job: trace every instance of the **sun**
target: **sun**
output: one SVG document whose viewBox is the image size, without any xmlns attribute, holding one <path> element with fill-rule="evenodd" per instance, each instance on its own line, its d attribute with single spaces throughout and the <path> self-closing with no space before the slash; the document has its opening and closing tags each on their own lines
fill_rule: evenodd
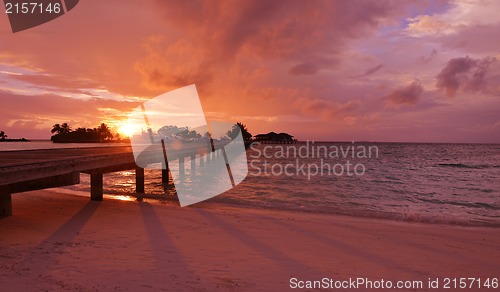
<svg viewBox="0 0 500 292">
<path fill-rule="evenodd" d="M 119 127 L 118 132 L 122 135 L 128 137 L 132 137 L 132 136 L 140 131 L 140 128 L 136 125 L 129 123 L 125 123 Z"/>
</svg>

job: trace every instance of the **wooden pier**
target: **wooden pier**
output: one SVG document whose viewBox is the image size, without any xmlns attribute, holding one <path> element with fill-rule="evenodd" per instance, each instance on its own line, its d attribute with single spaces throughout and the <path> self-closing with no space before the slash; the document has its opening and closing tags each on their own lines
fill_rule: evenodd
<svg viewBox="0 0 500 292">
<path fill-rule="evenodd" d="M 91 200 L 103 200 L 103 174 L 112 172 L 135 169 L 136 175 L 136 193 L 144 193 L 144 169 L 137 166 L 135 162 L 131 147 L 95 147 L 91 148 L 35 150 L 15 151 L 0 151 L 0 216 L 12 216 L 12 205 L 11 194 L 48 188 L 72 185 L 80 183 L 80 173 L 91 174 L 91 190 L 90 194 Z M 168 169 L 163 169 L 163 182 L 168 182 Z M 159 162 L 152 159 L 151 163 Z"/>
<path fill-rule="evenodd" d="M 79 184 L 80 180 L 80 173 L 89 174 L 91 183 L 90 198 L 97 201 L 103 200 L 103 174 L 108 173 L 127 170 L 135 170 L 136 178 L 136 191 L 139 195 L 145 192 L 144 173 L 144 167 L 154 164 L 162 164 L 162 183 L 168 183 L 169 175 L 168 161 L 179 161 L 179 177 L 182 181 L 185 177 L 185 158 L 188 157 L 191 162 L 190 167 L 190 176 L 197 169 L 196 160 L 202 169 L 211 160 L 222 155 L 225 141 L 212 141 L 209 146 L 205 143 L 193 143 L 185 144 L 182 148 L 178 147 L 165 149 L 163 144 L 150 145 L 139 154 L 137 158 L 140 162 L 139 167 L 134 158 L 132 147 L 122 146 L 84 148 L 11 151 L 0 151 L 0 216 L 12 216 L 12 194 L 35 190 Z M 165 153 L 169 153 L 168 160 Z"/>
</svg>

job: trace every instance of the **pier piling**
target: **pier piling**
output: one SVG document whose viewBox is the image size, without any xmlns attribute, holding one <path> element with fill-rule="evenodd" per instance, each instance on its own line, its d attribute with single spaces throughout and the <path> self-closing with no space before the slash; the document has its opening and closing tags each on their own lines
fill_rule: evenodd
<svg viewBox="0 0 500 292">
<path fill-rule="evenodd" d="M 192 155 L 191 158 L 191 168 L 190 173 L 192 177 L 195 175 L 196 171 L 196 155 Z"/>
<path fill-rule="evenodd" d="M 185 158 L 186 157 L 183 156 L 179 157 L 179 175 L 181 180 L 183 180 L 185 176 Z"/>
<path fill-rule="evenodd" d="M 103 174 L 101 173 L 91 173 L 91 200 L 96 201 L 102 201 L 103 199 Z"/>
<path fill-rule="evenodd" d="M 136 193 L 141 193 L 142 195 L 145 191 L 144 169 L 139 167 L 135 169 L 136 177 Z"/>
<path fill-rule="evenodd" d="M 163 163 L 162 172 L 162 183 L 168 183 L 169 179 L 169 168 L 168 163 Z"/>
</svg>

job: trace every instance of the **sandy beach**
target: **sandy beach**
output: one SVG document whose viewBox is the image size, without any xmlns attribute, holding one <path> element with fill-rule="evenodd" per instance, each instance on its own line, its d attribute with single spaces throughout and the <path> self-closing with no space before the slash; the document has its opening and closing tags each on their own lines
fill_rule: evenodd
<svg viewBox="0 0 500 292">
<path fill-rule="evenodd" d="M 442 286 L 445 277 L 498 277 L 500 273 L 500 232 L 496 228 L 448 226 L 285 211 L 223 207 L 206 203 L 201 207 L 182 208 L 159 203 L 110 200 L 95 203 L 87 198 L 46 190 L 13 195 L 14 216 L 0 219 L 0 291 L 72 290 L 87 291 L 187 291 L 239 290 L 274 291 L 289 289 L 292 282 L 323 279 L 346 280 L 359 277 L 374 280 L 422 280 L 424 287 L 408 291 L 427 291 L 428 279 L 438 278 Z"/>
</svg>

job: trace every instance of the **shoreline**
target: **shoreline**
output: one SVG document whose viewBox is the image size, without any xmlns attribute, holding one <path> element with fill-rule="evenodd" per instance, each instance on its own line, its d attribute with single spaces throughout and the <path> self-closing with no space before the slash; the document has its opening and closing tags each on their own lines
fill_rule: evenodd
<svg viewBox="0 0 500 292">
<path fill-rule="evenodd" d="M 33 141 L 23 138 L 19 139 L 8 139 L 0 140 L 0 143 L 4 142 L 8 143 L 9 142 L 31 142 Z"/>
<path fill-rule="evenodd" d="M 274 206 L 265 206 L 247 205 L 230 202 L 226 202 L 219 198 L 215 197 L 208 201 L 197 203 L 195 207 L 204 209 L 225 208 L 239 208 L 247 210 L 264 210 L 280 212 L 287 212 L 324 215 L 329 216 L 341 216 L 351 218 L 359 218 L 408 223 L 415 223 L 427 225 L 470 227 L 500 228 L 500 223 L 490 222 L 483 222 L 479 223 L 466 221 L 452 221 L 448 219 L 425 218 L 423 217 L 413 218 L 399 214 L 395 214 L 392 217 L 380 215 L 374 215 L 370 216 L 357 213 L 349 215 L 347 211 L 341 212 L 331 212 L 321 211 L 299 208 L 281 208 Z M 106 199 L 125 201 L 135 201 L 140 198 L 149 203 L 164 205 L 170 205 L 179 207 L 177 199 L 171 196 L 163 195 L 148 194 L 137 196 L 133 193 L 124 193 L 119 191 L 113 192 L 105 189 L 104 198 Z M 64 187 L 60 188 L 48 189 L 57 193 L 89 198 L 89 194 L 90 190 L 77 190 Z"/>
<path fill-rule="evenodd" d="M 332 217 L 332 219 L 338 219 L 341 221 L 350 221 L 364 223 L 370 222 L 387 225 L 411 225 L 419 226 L 423 228 L 428 227 L 467 229 L 481 229 L 498 231 L 498 226 L 478 225 L 452 224 L 437 222 L 402 220 L 380 217 L 363 216 L 344 214 L 321 212 L 315 212 L 307 210 L 295 209 L 284 209 L 269 207 L 262 207 L 242 205 L 217 201 L 207 202 L 202 202 L 185 207 L 181 207 L 176 199 L 172 198 L 164 199 L 159 199 L 152 195 L 142 196 L 143 201 L 138 201 L 136 196 L 128 194 L 108 194 L 104 193 L 104 201 L 128 204 L 147 204 L 161 208 L 184 209 L 188 210 L 191 209 L 213 211 L 226 213 L 227 212 L 237 212 L 261 214 L 267 213 L 287 215 L 295 215 L 298 217 L 317 217 L 320 219 L 324 217 Z M 40 196 L 50 195 L 62 199 L 69 199 L 66 201 L 72 201 L 69 196 L 78 198 L 78 202 L 83 198 L 84 201 L 91 201 L 88 192 L 71 190 L 62 187 L 60 188 L 52 188 L 41 190 L 22 193 L 12 194 L 13 198 L 17 196 L 29 195 Z"/>
<path fill-rule="evenodd" d="M 182 291 L 201 290 L 281 290 L 289 288 L 291 277 L 311 280 L 331 277 L 342 280 L 351 277 L 365 277 L 370 279 L 413 280 L 427 281 L 428 277 L 497 277 L 500 270 L 498 243 L 500 236 L 496 228 L 445 226 L 343 216 L 267 210 L 262 209 L 181 207 L 143 202 L 126 202 L 115 200 L 92 202 L 87 198 L 57 193 L 51 190 L 13 194 L 14 216 L 0 219 L 0 259 L 0 279 L 4 289 L 52 290 L 59 289 L 75 290 L 132 291 L 150 289 L 166 289 Z"/>
</svg>

